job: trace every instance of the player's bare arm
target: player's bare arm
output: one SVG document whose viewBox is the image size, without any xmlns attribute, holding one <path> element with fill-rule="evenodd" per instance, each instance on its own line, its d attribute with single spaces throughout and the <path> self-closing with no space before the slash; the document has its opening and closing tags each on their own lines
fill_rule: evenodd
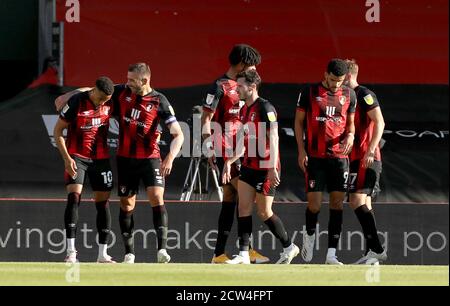
<svg viewBox="0 0 450 306">
<path fill-rule="evenodd" d="M 242 145 L 237 145 L 236 151 L 236 155 L 233 156 L 228 159 L 225 160 L 222 175 L 222 182 L 224 185 L 228 184 L 231 180 L 231 165 L 244 155 L 245 151 L 245 147 Z"/>
<path fill-rule="evenodd" d="M 342 153 L 343 155 L 347 155 L 350 153 L 353 146 L 355 130 L 354 119 L 355 115 L 354 113 L 350 113 L 347 118 L 346 127 L 346 136 L 342 142 Z"/>
<path fill-rule="evenodd" d="M 83 87 L 74 90 L 62 95 L 57 97 L 55 100 L 55 107 L 57 112 L 61 111 L 63 107 L 67 104 L 68 100 L 74 95 L 81 92 L 85 92 L 90 90 L 93 88 L 91 87 Z"/>
<path fill-rule="evenodd" d="M 201 118 L 202 134 L 202 138 L 205 142 L 206 141 L 211 138 L 211 122 L 214 115 L 214 112 L 203 111 L 202 114 Z M 211 141 L 207 141 L 209 142 L 206 144 L 208 151 L 208 161 L 210 165 L 213 168 L 217 168 L 216 164 L 215 157 L 213 149 L 213 145 Z"/>
<path fill-rule="evenodd" d="M 161 173 L 164 177 L 170 175 L 172 168 L 174 160 L 180 151 L 184 141 L 184 136 L 181 128 L 178 122 L 174 122 L 168 126 L 170 132 L 173 137 L 172 141 L 170 145 L 170 150 L 168 154 L 164 160 L 161 165 Z"/>
<path fill-rule="evenodd" d="M 67 150 L 67 149 L 63 135 L 63 131 L 68 128 L 69 124 L 69 123 L 59 118 L 54 128 L 54 136 L 57 147 L 64 161 L 65 167 L 66 172 L 72 177 L 76 177 L 77 169 L 75 161 L 72 159 Z"/>
<path fill-rule="evenodd" d="M 276 123 L 271 125 L 270 129 L 266 132 L 270 142 L 270 163 L 268 173 L 268 178 L 270 181 L 272 187 L 276 187 L 281 183 L 280 174 L 277 169 L 277 165 L 279 156 L 279 143 L 278 126 Z"/>
<path fill-rule="evenodd" d="M 304 136 L 304 124 L 305 116 L 306 116 L 305 112 L 297 110 L 296 112 L 295 121 L 295 135 L 298 147 L 298 164 L 302 171 L 306 173 L 306 169 L 308 162 L 308 157 L 305 149 Z"/>
<path fill-rule="evenodd" d="M 372 139 L 371 139 L 368 150 L 365 154 L 363 161 L 363 166 L 367 168 L 371 166 L 374 161 L 375 155 L 375 151 L 382 137 L 385 125 L 384 119 L 381 111 L 380 107 L 376 107 L 368 112 L 367 114 L 374 123 Z"/>
</svg>

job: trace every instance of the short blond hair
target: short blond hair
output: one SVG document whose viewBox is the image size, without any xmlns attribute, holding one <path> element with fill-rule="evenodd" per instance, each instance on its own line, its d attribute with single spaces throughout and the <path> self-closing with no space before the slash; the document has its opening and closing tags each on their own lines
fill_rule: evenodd
<svg viewBox="0 0 450 306">
<path fill-rule="evenodd" d="M 347 59 L 345 60 L 348 66 L 349 73 L 353 75 L 357 75 L 359 71 L 359 65 L 357 64 L 355 59 L 350 59 L 352 60 Z"/>
</svg>

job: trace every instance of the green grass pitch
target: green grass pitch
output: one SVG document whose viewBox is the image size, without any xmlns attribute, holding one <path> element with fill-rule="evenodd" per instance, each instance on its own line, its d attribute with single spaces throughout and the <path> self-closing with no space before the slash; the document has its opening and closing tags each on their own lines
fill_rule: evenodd
<svg viewBox="0 0 450 306">
<path fill-rule="evenodd" d="M 449 266 L 363 266 L 348 265 L 344 266 L 304 265 L 240 265 L 236 266 L 203 264 L 136 264 L 132 265 L 118 264 L 95 264 L 83 263 L 71 266 L 63 263 L 0 263 L 0 286 L 11 285 L 112 285 L 179 286 L 285 286 L 320 285 L 330 286 L 343 285 L 371 286 L 398 285 L 449 285 Z"/>
</svg>

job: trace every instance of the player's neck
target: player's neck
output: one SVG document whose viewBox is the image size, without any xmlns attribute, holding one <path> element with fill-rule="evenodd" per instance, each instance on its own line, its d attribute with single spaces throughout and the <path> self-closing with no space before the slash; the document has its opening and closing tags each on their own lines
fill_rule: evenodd
<svg viewBox="0 0 450 306">
<path fill-rule="evenodd" d="M 353 80 L 351 79 L 348 84 L 348 88 L 349 87 L 352 89 L 354 89 L 358 87 L 359 85 L 357 81 L 355 80 Z"/>
<path fill-rule="evenodd" d="M 232 66 L 230 66 L 230 67 L 226 73 L 225 74 L 227 77 L 233 80 L 236 80 L 236 78 L 240 71 L 239 71 Z"/>
<path fill-rule="evenodd" d="M 144 96 L 145 96 L 152 92 L 154 90 L 148 85 L 146 86 L 144 86 L 141 93 L 139 93 L 139 95 Z"/>
<path fill-rule="evenodd" d="M 255 102 L 259 97 L 258 93 L 254 94 L 250 97 L 245 100 L 245 102 L 247 106 L 248 107 L 249 107 L 255 103 Z"/>
<path fill-rule="evenodd" d="M 97 107 L 101 104 L 97 101 L 99 100 L 95 97 L 94 90 L 95 89 L 93 89 L 88 92 L 89 100 L 93 103 L 95 107 Z"/>
</svg>

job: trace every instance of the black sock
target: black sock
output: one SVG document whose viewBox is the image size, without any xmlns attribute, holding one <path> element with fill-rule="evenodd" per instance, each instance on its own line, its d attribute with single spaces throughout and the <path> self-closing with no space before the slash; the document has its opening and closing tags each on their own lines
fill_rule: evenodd
<svg viewBox="0 0 450 306">
<path fill-rule="evenodd" d="M 236 219 L 239 220 L 239 209 L 238 200 L 236 203 Z M 253 235 L 250 235 L 249 242 L 249 249 L 250 251 L 253 247 L 252 246 L 251 236 Z"/>
<path fill-rule="evenodd" d="M 239 239 L 240 251 L 248 251 L 249 249 L 250 238 L 252 231 L 252 216 L 248 216 L 246 217 L 239 217 L 238 220 L 238 231 Z"/>
<path fill-rule="evenodd" d="M 306 230 L 308 235 L 310 236 L 314 234 L 315 233 L 317 224 L 318 218 L 319 213 L 315 213 L 311 212 L 307 207 L 305 214 L 306 220 Z"/>
<path fill-rule="evenodd" d="M 126 212 L 121 209 L 120 208 L 119 221 L 120 227 L 124 244 L 125 248 L 125 254 L 130 254 L 128 253 L 134 254 L 134 243 L 133 234 L 134 224 L 133 211 L 127 212 Z"/>
<path fill-rule="evenodd" d="M 214 253 L 217 257 L 225 253 L 225 249 L 226 243 L 230 233 L 233 223 L 234 219 L 234 215 L 236 208 L 236 203 L 232 202 L 223 202 L 219 218 L 218 225 L 218 234 Z"/>
<path fill-rule="evenodd" d="M 263 222 L 269 227 L 269 228 L 273 235 L 278 239 L 279 239 L 282 244 L 283 248 L 286 248 L 290 246 L 292 242 L 287 232 L 284 227 L 283 223 L 279 217 L 277 215 L 273 214 L 270 218 Z"/>
<path fill-rule="evenodd" d="M 81 195 L 79 193 L 74 192 L 70 193 L 69 192 L 67 199 L 67 203 L 64 215 L 64 219 L 66 234 L 66 238 L 68 239 L 77 237 L 76 236 L 77 225 L 78 219 L 78 210 L 81 199 Z"/>
<path fill-rule="evenodd" d="M 362 227 L 363 233 L 365 238 L 367 242 L 368 249 L 370 249 L 377 253 L 381 253 L 384 251 L 378 237 L 377 229 L 374 216 L 372 212 L 368 208 L 366 205 L 362 205 L 355 210 L 355 213 Z"/>
<path fill-rule="evenodd" d="M 107 244 L 110 233 L 111 227 L 111 217 L 110 213 L 109 202 L 107 201 L 103 201 L 99 202 L 96 202 L 97 215 L 96 218 L 96 223 L 99 239 L 98 237 L 99 243 L 100 244 Z"/>
<path fill-rule="evenodd" d="M 158 250 L 165 249 L 167 248 L 168 223 L 168 214 L 165 205 L 161 205 L 153 207 L 152 206 L 153 214 L 153 220 L 154 226 L 157 236 Z"/>
<path fill-rule="evenodd" d="M 330 209 L 330 212 L 328 228 L 328 248 L 337 248 L 339 241 L 342 229 L 343 214 L 343 210 L 338 210 Z"/>
</svg>

